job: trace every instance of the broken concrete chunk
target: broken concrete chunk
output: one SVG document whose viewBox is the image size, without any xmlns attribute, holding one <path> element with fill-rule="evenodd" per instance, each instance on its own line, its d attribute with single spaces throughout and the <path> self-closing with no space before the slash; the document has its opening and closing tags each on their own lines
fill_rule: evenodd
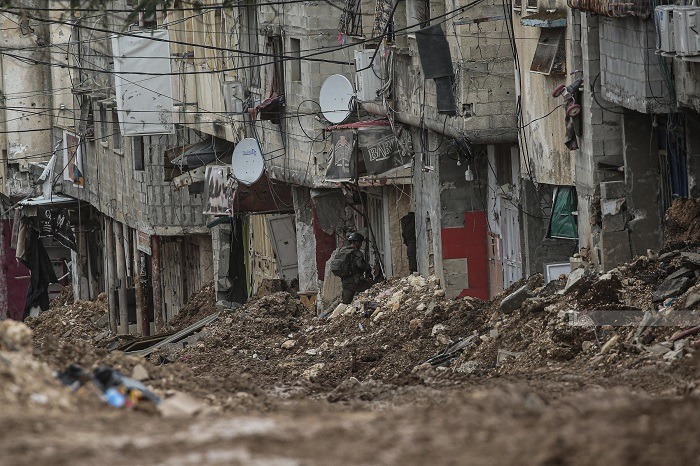
<svg viewBox="0 0 700 466">
<path fill-rule="evenodd" d="M 137 364 L 133 369 L 131 377 L 132 378 L 138 381 L 142 381 L 147 380 L 150 378 L 149 374 L 145 368 L 142 364 Z"/>
<path fill-rule="evenodd" d="M 681 267 L 667 277 L 667 279 L 674 279 L 682 277 L 689 277 L 694 276 L 694 271 L 691 269 L 685 267 Z"/>
<path fill-rule="evenodd" d="M 103 315 L 96 319 L 94 322 L 97 328 L 102 328 L 106 327 L 109 323 L 109 315 L 107 314 L 103 314 Z"/>
<path fill-rule="evenodd" d="M 526 312 L 538 312 L 543 311 L 546 306 L 547 302 L 544 298 L 532 297 L 526 299 L 523 303 L 521 307 Z"/>
<path fill-rule="evenodd" d="M 294 348 L 296 344 L 296 340 L 290 339 L 282 343 L 281 346 L 282 349 L 290 349 Z"/>
<path fill-rule="evenodd" d="M 444 333 L 446 329 L 446 326 L 442 324 L 438 324 L 434 325 L 431 332 L 431 336 L 434 336 L 441 333 Z"/>
<path fill-rule="evenodd" d="M 681 252 L 682 260 L 682 264 L 690 266 L 696 268 L 700 267 L 700 253 L 685 252 Z"/>
<path fill-rule="evenodd" d="M 677 350 L 672 350 L 663 355 L 663 359 L 668 361 L 672 361 L 677 359 L 681 359 L 684 355 L 685 349 L 682 348 Z"/>
<path fill-rule="evenodd" d="M 191 396 L 185 393 L 177 392 L 172 396 L 164 400 L 156 406 L 162 417 L 189 417 L 197 414 L 204 410 L 205 406 L 202 402 Z"/>
<path fill-rule="evenodd" d="M 579 286 L 583 284 L 583 279 L 586 272 L 585 268 L 580 267 L 572 271 L 567 278 L 567 282 L 564 288 L 563 292 L 566 293 L 577 290 Z"/>
<path fill-rule="evenodd" d="M 661 356 L 671 351 L 668 347 L 658 344 L 656 345 L 651 346 L 647 347 L 644 347 L 645 350 L 653 354 Z"/>
<path fill-rule="evenodd" d="M 523 303 L 530 295 L 530 288 L 526 285 L 524 285 L 503 299 L 501 303 L 499 308 L 502 313 L 508 314 L 520 308 Z"/>
<path fill-rule="evenodd" d="M 691 279 L 682 276 L 681 278 L 669 279 L 664 280 L 656 291 L 652 295 L 652 302 L 661 302 L 670 297 L 676 297 L 680 295 L 689 288 L 692 283 Z"/>
</svg>

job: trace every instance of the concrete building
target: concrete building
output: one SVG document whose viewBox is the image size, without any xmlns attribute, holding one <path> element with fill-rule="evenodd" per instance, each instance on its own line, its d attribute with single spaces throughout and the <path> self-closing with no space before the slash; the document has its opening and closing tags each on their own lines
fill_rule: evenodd
<svg viewBox="0 0 700 466">
<path fill-rule="evenodd" d="M 607 270 L 637 255 L 645 254 L 648 249 L 659 250 L 663 239 L 662 216 L 674 197 L 696 196 L 697 160 L 692 154 L 692 143 L 695 87 L 694 66 L 678 58 L 657 53 L 656 47 L 658 31 L 652 18 L 648 4 L 642 2 L 626 4 L 618 8 L 607 8 L 612 2 L 603 2 L 594 7 L 571 1 L 567 17 L 567 26 L 570 43 L 567 62 L 583 76 L 581 103 L 583 110 L 577 124 L 580 148 L 571 154 L 574 161 L 574 177 L 578 200 L 579 247 L 585 258 L 600 268 Z"/>
</svg>

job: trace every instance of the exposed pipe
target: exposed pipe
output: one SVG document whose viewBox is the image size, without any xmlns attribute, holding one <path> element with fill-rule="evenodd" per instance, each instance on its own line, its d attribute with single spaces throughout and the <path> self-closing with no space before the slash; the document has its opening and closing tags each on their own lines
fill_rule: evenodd
<svg viewBox="0 0 700 466">
<path fill-rule="evenodd" d="M 114 237 L 112 219 L 106 216 L 104 218 L 104 225 L 106 249 L 107 275 L 107 284 L 109 315 L 110 330 L 115 333 L 117 333 L 117 309 L 115 299 L 116 267 L 115 266 Z"/>
<path fill-rule="evenodd" d="M 127 295 L 126 267 L 123 232 L 123 227 L 122 223 L 114 220 L 114 230 L 116 249 L 116 261 L 117 277 L 119 281 L 118 295 L 119 307 L 119 334 L 128 334 L 128 318 Z"/>
</svg>

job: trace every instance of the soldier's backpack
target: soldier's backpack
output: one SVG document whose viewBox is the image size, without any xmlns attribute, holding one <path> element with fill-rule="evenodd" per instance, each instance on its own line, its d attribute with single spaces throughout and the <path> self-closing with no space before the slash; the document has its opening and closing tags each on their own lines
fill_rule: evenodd
<svg viewBox="0 0 700 466">
<path fill-rule="evenodd" d="M 347 246 L 336 251 L 335 255 L 331 261 L 330 266 L 330 271 L 335 275 L 341 278 L 346 278 L 352 276 L 352 270 L 351 261 L 348 259 L 353 249 L 351 246 Z"/>
</svg>

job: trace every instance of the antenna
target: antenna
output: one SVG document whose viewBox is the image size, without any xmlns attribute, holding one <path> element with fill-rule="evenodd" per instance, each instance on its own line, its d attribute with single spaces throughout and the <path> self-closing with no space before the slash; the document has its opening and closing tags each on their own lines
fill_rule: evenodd
<svg viewBox="0 0 700 466">
<path fill-rule="evenodd" d="M 244 138 L 236 146 L 233 152 L 231 165 L 232 177 L 246 185 L 251 185 L 260 179 L 264 170 L 264 160 L 260 146 L 257 140 L 253 138 Z"/>
<path fill-rule="evenodd" d="M 336 74 L 327 78 L 320 89 L 319 102 L 323 116 L 331 123 L 335 124 L 339 124 L 343 122 L 349 117 L 352 110 L 351 105 L 355 95 L 353 87 L 350 81 L 344 75 Z"/>
</svg>

